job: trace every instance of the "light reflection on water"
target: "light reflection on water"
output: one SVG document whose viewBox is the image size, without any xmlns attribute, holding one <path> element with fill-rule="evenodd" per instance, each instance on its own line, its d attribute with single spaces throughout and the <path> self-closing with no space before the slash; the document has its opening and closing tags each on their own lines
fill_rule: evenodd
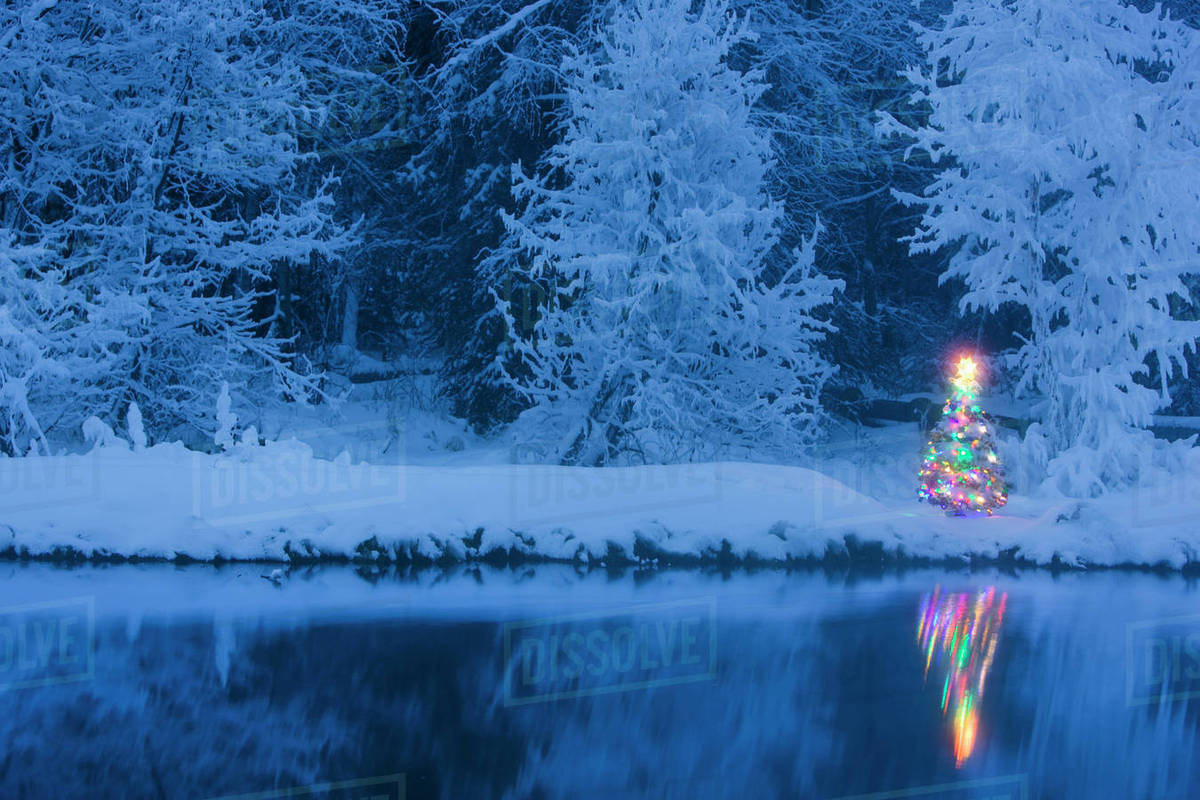
<svg viewBox="0 0 1200 800">
<path fill-rule="evenodd" d="M 0 741 L 0 797 L 212 798 L 225 796 L 375 798 L 725 797 L 874 798 L 1139 798 L 1173 800 L 1199 796 L 1200 731 L 1200 623 L 1194 580 L 1129 573 L 1078 575 L 922 570 L 866 576 L 832 572 L 580 572 L 568 567 L 391 574 L 335 568 L 294 571 L 278 586 L 249 568 L 88 567 L 71 570 L 0 563 Z"/>
<path fill-rule="evenodd" d="M 997 598 L 995 587 L 988 587 L 972 595 L 963 592 L 946 595 L 938 587 L 922 598 L 920 619 L 918 625 L 918 640 L 925 655 L 924 676 L 927 686 L 931 667 L 937 675 L 945 675 L 941 685 L 941 709 L 952 721 L 955 762 L 960 768 L 973 751 L 979 726 L 979 712 L 988 673 L 994 662 L 1007 599 L 1006 593 Z"/>
</svg>

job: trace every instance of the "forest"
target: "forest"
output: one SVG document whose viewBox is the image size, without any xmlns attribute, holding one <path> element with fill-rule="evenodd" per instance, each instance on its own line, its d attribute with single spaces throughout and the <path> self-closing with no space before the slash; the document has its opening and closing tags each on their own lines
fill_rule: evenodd
<svg viewBox="0 0 1200 800">
<path fill-rule="evenodd" d="M 134 431 L 141 442 L 212 441 L 224 410 L 341 404 L 365 379 L 427 369 L 442 410 L 486 438 L 531 418 L 554 433 L 547 459 L 565 465 L 659 464 L 720 459 L 739 452 L 784 462 L 820 442 L 837 420 L 859 420 L 873 402 L 943 390 L 949 356 L 967 348 L 983 359 L 988 391 L 1024 398 L 1023 451 L 1070 493 L 1089 495 L 1134 482 L 1153 448 L 1154 415 L 1200 416 L 1195 345 L 1200 333 L 1200 5 L 1186 0 L 1155 5 L 1114 0 L 607 0 L 23 0 L 0 9 L 0 451 L 8 457 L 55 454 L 80 445 L 87 420 Z"/>
<path fill-rule="evenodd" d="M 102 800 L 791 798 L 835 800 L 1200 799 L 1200 0 L 3 0 L 0 4 L 0 742 L 0 800 L 66 797 Z"/>
</svg>

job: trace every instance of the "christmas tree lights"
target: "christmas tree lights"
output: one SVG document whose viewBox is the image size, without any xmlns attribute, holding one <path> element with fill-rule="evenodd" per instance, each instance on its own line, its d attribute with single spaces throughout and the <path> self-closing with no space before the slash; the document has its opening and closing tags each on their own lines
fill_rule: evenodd
<svg viewBox="0 0 1200 800">
<path fill-rule="evenodd" d="M 950 717 L 956 766 L 960 768 L 974 750 L 980 722 L 980 705 L 988 674 L 993 664 L 1006 604 L 1006 594 L 997 595 L 993 587 L 972 595 L 964 593 L 942 595 L 938 589 L 923 598 L 917 633 L 918 643 L 925 655 L 924 676 L 927 684 L 931 667 L 937 676 L 945 675 L 940 693 L 942 713 Z"/>
<path fill-rule="evenodd" d="M 941 419 L 935 427 L 925 450 L 917 496 L 953 514 L 961 516 L 976 512 L 990 515 L 1008 501 L 1002 466 L 996 454 L 993 436 L 994 426 L 978 405 L 979 384 L 978 366 L 971 356 L 964 356 L 958 360 L 957 371 L 952 380 L 953 392 L 946 402 Z"/>
</svg>

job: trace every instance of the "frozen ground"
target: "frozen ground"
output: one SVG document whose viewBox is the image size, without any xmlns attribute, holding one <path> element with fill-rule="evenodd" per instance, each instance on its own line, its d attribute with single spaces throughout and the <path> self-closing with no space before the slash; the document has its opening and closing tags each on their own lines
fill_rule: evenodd
<svg viewBox="0 0 1200 800">
<path fill-rule="evenodd" d="M 1194 470 L 1166 476 L 1153 485 L 1082 502 L 1028 489 L 1019 464 L 1013 465 L 1011 502 L 994 518 L 955 519 L 915 500 L 914 485 L 923 436 L 915 423 L 876 428 L 844 428 L 819 455 L 797 464 L 734 462 L 596 469 L 538 465 L 536 430 L 519 430 L 502 440 L 484 441 L 432 412 L 410 412 L 400 419 L 381 412 L 395 397 L 349 405 L 337 419 L 318 411 L 261 425 L 268 443 L 258 444 L 255 430 L 225 453 L 201 453 L 172 442 L 135 451 L 120 440 L 82 453 L 43 458 L 0 459 L 0 550 L 15 554 L 286 561 L 325 558 L 402 561 L 543 558 L 593 563 L 710 560 L 785 562 L 794 559 L 992 559 L 1081 566 L 1156 565 L 1179 569 L 1200 566 L 1200 493 Z"/>
</svg>

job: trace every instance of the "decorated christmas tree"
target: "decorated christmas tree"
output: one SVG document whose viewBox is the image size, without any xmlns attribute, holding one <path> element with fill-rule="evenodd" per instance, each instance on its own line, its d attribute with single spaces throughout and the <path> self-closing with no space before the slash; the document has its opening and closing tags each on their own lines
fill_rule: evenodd
<svg viewBox="0 0 1200 800">
<path fill-rule="evenodd" d="M 1002 467 L 996 454 L 993 437 L 994 426 L 982 411 L 977 401 L 979 389 L 977 364 L 970 356 L 964 356 L 958 361 L 956 373 L 952 379 L 953 392 L 945 404 L 942 417 L 934 429 L 924 455 L 924 463 L 920 473 L 919 497 L 955 515 L 965 515 L 972 512 L 985 512 L 989 515 L 1008 501 Z"/>
</svg>

